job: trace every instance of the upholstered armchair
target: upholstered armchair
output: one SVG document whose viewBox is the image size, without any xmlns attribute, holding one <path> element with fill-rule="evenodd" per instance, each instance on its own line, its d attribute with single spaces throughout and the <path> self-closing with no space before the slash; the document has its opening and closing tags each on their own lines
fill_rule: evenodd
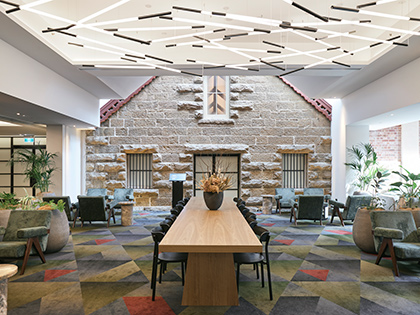
<svg viewBox="0 0 420 315">
<path fill-rule="evenodd" d="M 276 211 L 280 212 L 282 207 L 283 208 L 292 208 L 294 204 L 295 196 L 295 189 L 293 188 L 276 188 L 275 190 L 275 194 L 274 198 L 276 201 Z"/>
<path fill-rule="evenodd" d="M 361 207 L 366 207 L 370 205 L 372 197 L 369 195 L 351 195 L 353 196 L 348 196 L 345 204 L 337 201 L 331 200 L 329 202 L 332 207 L 331 222 L 332 224 L 336 214 L 340 219 L 341 225 L 344 226 L 344 220 L 354 220 L 357 210 Z M 339 209 L 343 209 L 342 211 Z"/>
<path fill-rule="evenodd" d="M 64 204 L 64 210 L 67 216 L 69 222 L 74 220 L 74 212 L 77 207 L 76 206 L 76 205 L 71 203 L 70 198 L 69 196 L 52 196 L 50 197 L 43 197 L 43 201 L 48 202 L 52 201 L 56 204 L 59 200 L 63 200 Z"/>
<path fill-rule="evenodd" d="M 112 209 L 113 208 L 121 208 L 121 205 L 118 204 L 121 202 L 128 201 L 132 201 L 134 200 L 133 189 L 129 188 L 116 188 L 114 191 L 113 200 L 109 203 L 109 207 Z"/>
<path fill-rule="evenodd" d="M 298 200 L 295 204 L 292 209 L 290 219 L 291 223 L 293 217 L 295 225 L 297 225 L 297 220 L 303 219 L 308 220 L 315 220 L 313 221 L 319 220 L 322 226 L 322 219 L 324 203 L 324 195 L 315 196 L 311 196 L 299 195 Z"/>
<path fill-rule="evenodd" d="M 79 204 L 79 208 L 76 213 L 73 223 L 73 227 L 75 227 L 76 220 L 80 217 L 81 225 L 83 228 L 84 221 L 107 221 L 107 227 L 109 227 L 111 217 L 113 217 L 114 223 L 116 222 L 114 213 L 113 209 L 109 207 L 106 203 L 105 196 L 78 196 Z"/>
<path fill-rule="evenodd" d="M 23 262 L 20 275 L 24 274 L 28 259 L 30 254 L 38 254 L 42 262 L 46 262 L 43 252 L 46 250 L 51 220 L 51 211 L 35 210 L 12 210 L 8 222 L 7 227 L 0 227 L 0 234 L 4 235 L 3 239 L 0 243 L 0 257 L 9 258 L 23 258 Z"/>
<path fill-rule="evenodd" d="M 375 247 L 378 251 L 378 255 L 375 263 L 379 264 L 383 255 L 389 255 L 391 258 L 395 275 L 399 276 L 397 260 L 413 260 L 420 261 L 420 228 L 417 230 L 411 211 L 370 211 Z"/>
</svg>

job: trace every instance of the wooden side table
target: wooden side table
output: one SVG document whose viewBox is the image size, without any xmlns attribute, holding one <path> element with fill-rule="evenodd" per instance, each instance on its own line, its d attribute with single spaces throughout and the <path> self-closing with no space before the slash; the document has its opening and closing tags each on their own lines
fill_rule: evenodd
<svg viewBox="0 0 420 315">
<path fill-rule="evenodd" d="M 263 200 L 262 207 L 262 213 L 265 214 L 272 214 L 273 203 L 273 199 L 274 195 L 262 195 Z"/>
<path fill-rule="evenodd" d="M 18 269 L 19 268 L 15 265 L 11 264 L 0 264 L 0 315 L 7 314 L 7 291 L 8 279 L 17 273 Z"/>
<path fill-rule="evenodd" d="M 119 202 L 119 203 L 121 206 L 121 222 L 122 226 L 128 226 L 133 225 L 133 212 L 134 202 L 128 201 L 124 202 Z"/>
</svg>

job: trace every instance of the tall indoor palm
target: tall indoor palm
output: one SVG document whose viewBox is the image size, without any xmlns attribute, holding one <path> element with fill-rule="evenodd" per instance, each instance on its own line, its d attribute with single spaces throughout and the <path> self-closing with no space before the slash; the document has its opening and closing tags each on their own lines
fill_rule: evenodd
<svg viewBox="0 0 420 315">
<path fill-rule="evenodd" d="M 48 152 L 44 149 L 40 149 L 35 152 L 25 149 L 21 149 L 14 152 L 12 159 L 10 161 L 11 164 L 20 163 L 24 166 L 24 172 L 23 172 L 30 181 L 32 187 L 34 187 L 42 192 L 47 192 L 52 182 L 51 180 L 52 174 L 57 168 L 55 167 L 54 158 L 57 157 L 57 154 Z"/>
</svg>

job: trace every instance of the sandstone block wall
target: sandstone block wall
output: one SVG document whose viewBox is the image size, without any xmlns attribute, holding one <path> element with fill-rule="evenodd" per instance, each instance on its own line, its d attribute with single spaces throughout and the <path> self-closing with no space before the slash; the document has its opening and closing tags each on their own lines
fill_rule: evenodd
<svg viewBox="0 0 420 315">
<path fill-rule="evenodd" d="M 282 153 L 307 153 L 309 164 L 308 187 L 321 187 L 329 194 L 331 186 L 331 152 L 330 121 L 276 76 L 236 76 L 230 78 L 230 119 L 223 121 L 203 119 L 203 80 L 188 76 L 168 76 L 157 78 L 115 113 L 96 130 L 87 132 L 86 143 L 86 187 L 106 187 L 111 194 L 114 188 L 126 187 L 126 153 L 153 153 L 153 188 L 146 190 L 135 190 L 136 206 L 156 208 L 171 206 L 171 185 L 168 180 L 171 172 L 187 172 L 187 181 L 183 184 L 187 194 L 192 194 L 193 180 L 193 155 L 203 153 L 241 153 L 241 196 L 254 206 L 261 206 L 263 194 L 274 194 L 275 187 L 282 187 Z"/>
</svg>

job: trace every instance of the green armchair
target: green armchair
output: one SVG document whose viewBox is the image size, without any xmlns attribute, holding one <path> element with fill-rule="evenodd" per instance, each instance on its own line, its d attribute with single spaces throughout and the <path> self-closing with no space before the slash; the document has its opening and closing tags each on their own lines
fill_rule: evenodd
<svg viewBox="0 0 420 315">
<path fill-rule="evenodd" d="M 108 228 L 112 216 L 115 224 L 115 215 L 113 209 L 109 207 L 106 203 L 105 196 L 78 196 L 79 203 L 79 207 L 74 218 L 73 227 L 75 227 L 76 222 L 79 217 L 81 222 L 81 227 L 83 227 L 84 221 L 89 221 L 90 223 L 93 221 L 107 221 L 107 226 Z"/>
<path fill-rule="evenodd" d="M 331 200 L 329 202 L 332 207 L 331 222 L 332 224 L 335 216 L 336 214 L 339 218 L 342 226 L 344 226 L 344 220 L 354 220 L 357 210 L 361 207 L 366 207 L 370 205 L 372 197 L 369 195 L 354 195 L 352 196 L 348 196 L 345 204 L 337 201 Z M 343 211 L 339 210 L 343 208 Z"/>
<path fill-rule="evenodd" d="M 277 211 L 281 212 L 281 208 L 292 208 L 294 204 L 295 196 L 295 189 L 293 188 L 276 188 L 275 190 L 275 194 L 274 198 L 276 201 L 276 213 Z"/>
<path fill-rule="evenodd" d="M 113 199 L 109 204 L 109 206 L 111 209 L 116 208 L 121 208 L 121 205 L 118 203 L 125 201 L 132 201 L 134 200 L 133 189 L 129 188 L 116 188 L 114 191 Z"/>
<path fill-rule="evenodd" d="M 375 263 L 379 264 L 384 255 L 389 255 L 391 258 L 395 275 L 399 276 L 397 260 L 413 260 L 420 261 L 420 228 L 417 230 L 411 211 L 371 211 L 370 214 L 374 238 L 375 247 L 378 252 L 377 258 Z"/>
<path fill-rule="evenodd" d="M 51 221 L 51 211 L 35 210 L 12 210 L 10 214 L 9 220 L 6 228 L 0 228 L 0 234 L 4 234 L 3 239 L 0 243 L 0 257 L 11 258 L 23 258 L 23 262 L 20 275 L 24 274 L 28 259 L 30 254 L 37 253 L 44 264 L 46 261 L 43 253 L 46 249 Z"/>
<path fill-rule="evenodd" d="M 320 195 L 316 196 L 316 195 L 311 196 L 299 195 L 297 203 L 295 203 L 292 209 L 290 219 L 291 223 L 293 217 L 295 225 L 297 225 L 297 219 L 314 220 L 314 221 L 318 220 L 320 221 L 320 225 L 322 225 L 322 220 L 324 204 L 324 196 Z"/>
</svg>

